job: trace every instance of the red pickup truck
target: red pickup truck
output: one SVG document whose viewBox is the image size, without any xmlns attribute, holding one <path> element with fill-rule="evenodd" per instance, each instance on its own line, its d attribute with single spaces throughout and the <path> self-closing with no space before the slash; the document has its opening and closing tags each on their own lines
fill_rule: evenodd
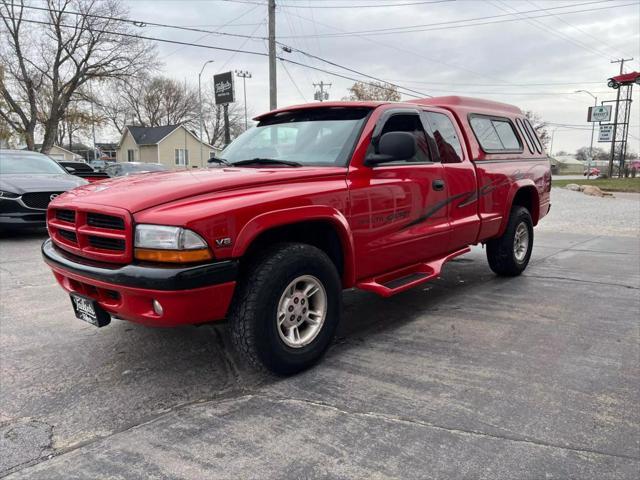
<svg viewBox="0 0 640 480">
<path fill-rule="evenodd" d="M 506 104 L 461 97 L 441 97 L 402 103 L 374 102 L 326 102 L 282 108 L 257 117 L 258 125 L 238 137 L 205 169 L 152 173 L 89 184 L 59 196 L 49 206 L 47 217 L 50 238 L 42 246 L 43 255 L 61 286 L 70 293 L 76 317 L 102 327 L 113 317 L 154 326 L 174 326 L 228 319 L 235 347 L 253 364 L 285 375 L 307 368 L 319 359 L 330 344 L 341 315 L 341 290 L 356 287 L 387 297 L 438 277 L 444 262 L 469 251 L 469 245 L 485 243 L 490 268 L 499 275 L 516 276 L 526 268 L 532 250 L 534 225 L 550 210 L 551 165 L 536 133 L 520 109 Z"/>
</svg>

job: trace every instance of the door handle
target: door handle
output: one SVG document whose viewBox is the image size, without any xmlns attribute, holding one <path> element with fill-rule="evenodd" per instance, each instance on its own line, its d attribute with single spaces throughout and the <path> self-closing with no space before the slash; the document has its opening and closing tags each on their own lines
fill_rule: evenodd
<svg viewBox="0 0 640 480">
<path fill-rule="evenodd" d="M 443 190 L 445 186 L 445 182 L 444 181 L 440 179 L 435 179 L 437 180 L 433 180 L 432 185 L 433 189 L 437 191 L 439 191 Z"/>
</svg>

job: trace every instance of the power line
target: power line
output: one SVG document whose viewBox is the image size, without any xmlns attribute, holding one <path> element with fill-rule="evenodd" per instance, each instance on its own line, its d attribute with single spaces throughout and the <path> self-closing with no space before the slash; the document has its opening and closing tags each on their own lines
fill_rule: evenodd
<svg viewBox="0 0 640 480">
<path fill-rule="evenodd" d="M 593 39 L 599 43 L 609 48 L 612 52 L 616 52 L 619 50 L 612 46 L 600 38 L 593 35 L 588 31 L 573 24 L 565 19 L 553 14 L 553 17 L 558 21 L 578 31 L 584 35 L 589 37 Z M 526 0 L 529 4 L 536 8 L 539 8 L 543 10 L 547 10 L 534 2 L 530 0 Z"/>
<path fill-rule="evenodd" d="M 64 13 L 101 19 L 120 21 L 126 23 L 130 23 L 137 26 L 157 26 L 165 28 L 171 28 L 192 31 L 197 31 L 209 34 L 217 34 L 250 39 L 255 39 L 266 40 L 266 37 L 255 37 L 248 35 L 232 34 L 221 32 L 209 31 L 187 27 L 179 27 L 175 25 L 146 22 L 141 20 L 137 20 L 70 11 L 62 11 L 40 7 L 25 6 L 25 8 L 29 8 L 37 10 L 54 11 L 60 13 Z M 430 97 L 430 95 L 425 93 L 390 82 L 381 79 L 311 54 L 299 49 L 293 49 L 282 43 L 276 42 L 279 45 L 289 50 L 298 52 L 310 58 L 313 58 L 328 64 L 376 81 L 388 84 L 400 90 L 400 89 L 418 94 L 422 97 Z M 172 41 L 177 44 L 187 46 L 196 46 L 212 48 L 225 51 L 263 55 L 262 53 L 222 47 L 214 47 L 188 42 Z M 136 38 L 166 42 L 170 40 L 139 35 Z M 136 35 L 117 32 L 104 31 L 104 33 L 136 37 Z M 301 62 L 303 66 L 319 71 L 324 71 L 316 67 L 314 68 Z M 35 23 L 48 24 L 45 22 L 39 22 L 35 20 L 22 20 Z M 74 28 L 73 26 L 63 25 L 67 28 Z"/>
<path fill-rule="evenodd" d="M 222 27 L 228 26 L 231 23 L 243 17 L 252 12 L 258 8 L 258 6 L 253 6 L 239 16 L 235 17 L 227 23 L 222 25 Z M 184 46 L 176 49 L 171 52 L 163 57 L 163 60 L 171 56 L 187 47 Z M 211 35 L 211 33 L 207 33 L 194 40 L 197 42 L 202 40 L 207 37 Z M 240 48 L 243 48 L 246 43 L 246 39 L 245 41 Z M 259 22 L 258 26 L 254 32 L 259 28 L 261 24 Z"/>
<path fill-rule="evenodd" d="M 371 8 L 401 7 L 429 4 L 448 3 L 455 1 L 456 0 L 426 0 L 424 1 L 418 1 L 402 3 L 381 4 L 355 5 L 318 5 L 314 6 L 296 5 L 291 5 L 284 3 L 282 5 L 290 8 L 307 9 L 313 8 L 332 9 L 348 9 Z"/>
<path fill-rule="evenodd" d="M 268 53 L 239 49 L 199 44 L 194 43 L 133 34 L 127 33 L 95 29 L 94 32 L 144 40 L 173 44 L 190 46 L 215 50 L 241 53 L 258 56 L 268 57 Z M 321 72 L 341 78 L 346 79 L 389 90 L 395 90 L 394 88 L 378 85 L 365 80 L 353 77 L 336 72 L 323 69 L 292 60 L 284 58 L 280 56 L 275 57 L 282 61 Z M 58 26 L 64 28 L 75 28 L 75 26 L 62 24 L 57 25 L 49 22 L 27 19 L 22 19 L 22 22 L 50 26 Z M 404 95 L 415 98 L 422 98 L 428 94 L 415 95 L 410 93 L 398 91 Z M 387 82 L 384 82 L 400 90 L 405 90 L 405 87 Z M 362 76 L 367 77 L 369 75 L 354 70 L 350 70 Z"/>
<path fill-rule="evenodd" d="M 522 14 L 519 10 L 512 6 L 501 0 L 496 0 L 496 2 L 489 2 L 489 3 L 506 12 L 510 11 L 522 16 L 526 22 L 557 37 L 569 42 L 585 50 L 600 56 L 609 57 L 606 53 L 600 50 L 593 48 L 582 42 L 576 40 L 570 36 L 563 33 L 552 27 L 547 26 L 543 23 L 525 14 Z M 505 6 L 503 8 L 499 5 Z M 555 14 L 551 14 L 553 17 Z"/>
<path fill-rule="evenodd" d="M 542 9 L 524 11 L 479 17 L 425 24 L 421 24 L 409 26 L 355 31 L 330 34 L 323 34 L 317 35 L 321 38 L 337 37 L 358 36 L 365 34 L 387 35 L 453 29 L 496 24 L 517 21 L 522 21 L 526 19 L 517 17 L 518 14 L 533 13 L 541 12 Z M 556 15 L 563 15 L 595 11 L 621 7 L 632 5 L 637 5 L 637 2 L 584 9 L 553 13 L 544 13 L 540 15 L 528 17 L 531 18 L 541 18 Z M 616 0 L 598 0 L 583 3 L 546 8 L 544 11 L 563 9 L 580 6 L 608 3 Z M 480 20 L 490 20 L 493 19 L 502 19 L 500 20 L 477 23 L 466 23 L 469 22 L 476 22 Z M 291 38 L 293 37 L 280 36 L 280 38 Z"/>
<path fill-rule="evenodd" d="M 362 73 L 348 67 L 343 66 L 331 61 L 327 60 L 306 52 L 290 47 L 293 51 L 297 51 L 306 56 L 315 59 L 319 60 L 330 65 L 338 67 L 353 73 L 356 73 L 362 75 Z M 386 83 L 393 86 L 397 88 L 401 88 L 407 91 L 419 94 L 424 96 L 431 97 L 431 95 L 426 94 L 422 92 L 405 87 L 401 87 L 398 85 L 371 75 L 363 75 L 369 78 L 375 80 L 379 82 Z"/>
<path fill-rule="evenodd" d="M 284 63 L 281 58 L 281 65 L 294 86 L 305 103 L 307 103 L 307 99 L 306 98 L 297 84 L 287 68 L 285 63 Z"/>
</svg>

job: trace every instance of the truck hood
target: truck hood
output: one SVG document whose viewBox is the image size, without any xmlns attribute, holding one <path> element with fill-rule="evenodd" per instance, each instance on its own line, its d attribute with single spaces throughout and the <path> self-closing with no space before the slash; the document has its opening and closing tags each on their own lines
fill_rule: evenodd
<svg viewBox="0 0 640 480">
<path fill-rule="evenodd" d="M 66 202 L 73 201 L 124 208 L 133 213 L 166 203 L 199 195 L 226 190 L 251 187 L 256 185 L 296 181 L 327 175 L 346 174 L 346 167 L 278 167 L 262 168 L 226 167 L 168 172 L 154 172 L 115 178 L 83 186 L 61 195 L 53 203 L 59 200 Z"/>
</svg>

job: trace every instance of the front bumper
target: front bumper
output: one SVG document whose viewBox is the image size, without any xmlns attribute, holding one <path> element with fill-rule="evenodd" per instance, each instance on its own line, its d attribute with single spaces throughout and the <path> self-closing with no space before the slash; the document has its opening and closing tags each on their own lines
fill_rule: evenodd
<svg viewBox="0 0 640 480">
<path fill-rule="evenodd" d="M 74 256 L 59 249 L 48 239 L 42 244 L 42 253 L 45 261 L 52 269 L 57 281 L 66 291 L 79 293 L 97 300 L 100 306 L 114 317 L 147 325 L 164 327 L 202 323 L 221 319 L 225 317 L 233 295 L 238 268 L 238 262 L 234 260 L 220 261 L 202 265 L 184 266 L 111 265 Z M 161 303 L 163 312 L 160 316 L 153 309 L 154 299 Z"/>
<path fill-rule="evenodd" d="M 46 223 L 46 211 L 36 209 L 28 208 L 17 199 L 8 199 L 4 198 L 0 200 L 0 228 L 11 229 L 15 229 L 35 227 L 44 227 Z"/>
</svg>

